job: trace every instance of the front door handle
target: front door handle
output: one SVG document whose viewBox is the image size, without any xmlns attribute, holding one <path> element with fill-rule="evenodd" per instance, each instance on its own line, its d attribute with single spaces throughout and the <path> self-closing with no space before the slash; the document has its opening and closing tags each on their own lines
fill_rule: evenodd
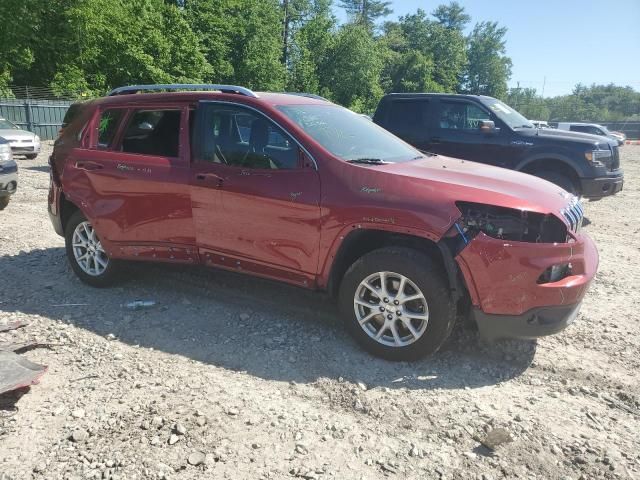
<svg viewBox="0 0 640 480">
<path fill-rule="evenodd" d="M 103 165 L 95 162 L 89 161 L 79 161 L 75 163 L 76 168 L 89 171 L 103 169 Z"/>
<path fill-rule="evenodd" d="M 223 183 L 223 178 L 213 173 L 198 173 L 200 174 L 196 174 L 196 179 L 200 181 L 215 183 L 217 187 L 221 187 Z"/>
</svg>

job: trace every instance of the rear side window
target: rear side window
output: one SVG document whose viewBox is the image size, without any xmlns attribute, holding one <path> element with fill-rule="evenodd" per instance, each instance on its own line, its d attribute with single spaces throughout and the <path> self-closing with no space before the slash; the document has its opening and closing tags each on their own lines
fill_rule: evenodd
<svg viewBox="0 0 640 480">
<path fill-rule="evenodd" d="M 98 149 L 107 149 L 111 147 L 120 123 L 123 117 L 124 111 L 123 109 L 109 109 L 102 112 L 98 126 Z"/>
<path fill-rule="evenodd" d="M 423 127 L 427 125 L 428 102 L 423 100 L 418 101 L 412 100 L 391 101 L 389 108 L 388 121 L 388 125 L 391 130 L 403 133 L 413 131 L 420 127 Z"/>
<path fill-rule="evenodd" d="M 480 126 L 480 122 L 491 120 L 490 115 L 478 106 L 472 103 L 464 102 L 442 101 L 439 117 L 439 127 L 442 129 L 468 131 L 479 131 Z"/>
<path fill-rule="evenodd" d="M 179 135 L 181 114 L 180 110 L 136 110 L 131 116 L 124 133 L 121 150 L 127 153 L 171 157 L 177 157 L 179 150 Z"/>
</svg>

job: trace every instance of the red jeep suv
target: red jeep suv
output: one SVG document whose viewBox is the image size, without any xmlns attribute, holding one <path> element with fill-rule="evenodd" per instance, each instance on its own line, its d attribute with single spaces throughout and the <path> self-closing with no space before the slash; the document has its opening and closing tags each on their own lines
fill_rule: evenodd
<svg viewBox="0 0 640 480">
<path fill-rule="evenodd" d="M 241 87 L 222 85 L 145 85 L 118 88 L 103 98 L 76 105 L 51 155 L 51 181 L 48 206 L 55 231 L 64 237 L 71 267 L 81 280 L 93 286 L 106 286 L 116 279 L 125 259 L 208 265 L 273 279 L 310 289 L 326 290 L 337 297 L 348 331 L 370 352 L 393 360 L 413 359 L 436 351 L 445 342 L 457 317 L 473 318 L 482 334 L 490 338 L 505 337 L 531 338 L 558 332 L 575 319 L 583 297 L 597 269 L 598 253 L 591 239 L 580 231 L 584 213 L 577 199 L 553 184 L 526 174 L 419 151 L 362 116 L 310 94 L 256 93 Z"/>
</svg>

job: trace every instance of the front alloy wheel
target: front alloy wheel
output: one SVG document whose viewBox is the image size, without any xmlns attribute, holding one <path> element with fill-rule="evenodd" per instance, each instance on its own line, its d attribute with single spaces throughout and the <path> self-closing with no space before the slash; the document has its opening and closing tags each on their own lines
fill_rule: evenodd
<svg viewBox="0 0 640 480">
<path fill-rule="evenodd" d="M 371 252 L 358 259 L 345 273 L 340 286 L 340 308 L 347 328 L 356 341 L 373 354 L 391 360 L 413 360 L 436 352 L 448 337 L 455 321 L 456 313 L 444 272 L 426 255 L 418 250 L 402 247 L 385 247 Z"/>
<path fill-rule="evenodd" d="M 385 271 L 371 274 L 361 282 L 354 297 L 354 310 L 358 322 L 367 335 L 383 345 L 394 347 L 401 347 L 412 344 L 420 338 L 426 330 L 429 318 L 429 310 L 425 296 L 417 286 L 407 277 L 398 273 Z"/>
</svg>

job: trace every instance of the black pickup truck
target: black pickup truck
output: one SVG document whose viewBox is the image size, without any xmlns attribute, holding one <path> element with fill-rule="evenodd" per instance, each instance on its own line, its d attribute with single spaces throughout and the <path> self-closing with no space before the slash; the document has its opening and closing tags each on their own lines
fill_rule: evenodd
<svg viewBox="0 0 640 480">
<path fill-rule="evenodd" d="M 417 94 L 389 94 L 382 98 L 373 119 L 378 124 L 421 150 L 520 171 L 546 179 L 570 192 L 592 200 L 615 194 L 622 189 L 624 178 L 620 166 L 618 145 L 609 139 L 586 134 L 550 129 L 538 129 L 528 120 L 516 111 L 498 100 L 487 96 L 421 93 Z"/>
</svg>

